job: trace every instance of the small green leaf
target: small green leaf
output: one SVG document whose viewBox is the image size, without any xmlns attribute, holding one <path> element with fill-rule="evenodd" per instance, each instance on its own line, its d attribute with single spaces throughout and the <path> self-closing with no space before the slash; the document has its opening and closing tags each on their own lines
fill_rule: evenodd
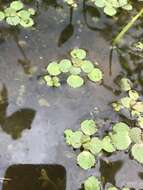
<svg viewBox="0 0 143 190">
<path fill-rule="evenodd" d="M 20 23 L 20 18 L 17 16 L 11 16 L 13 17 L 8 17 L 6 18 L 6 22 L 10 25 L 16 26 L 17 25 Z"/>
<path fill-rule="evenodd" d="M 59 66 L 60 66 L 60 70 L 64 73 L 69 72 L 70 69 L 72 65 L 70 60 L 68 59 L 64 59 L 60 61 Z"/>
<path fill-rule="evenodd" d="M 46 82 L 48 86 L 52 87 L 53 85 L 52 77 L 48 75 L 47 74 L 44 78 L 44 79 Z"/>
<path fill-rule="evenodd" d="M 107 15 L 112 16 L 114 16 L 117 12 L 115 8 L 109 5 L 105 7 L 104 6 L 104 11 Z"/>
<path fill-rule="evenodd" d="M 111 153 L 115 151 L 115 147 L 113 145 L 111 141 L 111 138 L 109 136 L 105 136 L 102 140 L 102 149 L 106 151 L 107 152 Z"/>
<path fill-rule="evenodd" d="M 29 8 L 28 10 L 30 14 L 31 15 L 35 15 L 36 12 L 35 11 L 33 8 Z"/>
<path fill-rule="evenodd" d="M 84 62 L 84 61 L 78 58 L 72 58 L 72 62 L 74 67 L 81 67 L 81 66 Z"/>
<path fill-rule="evenodd" d="M 131 128 L 129 133 L 131 140 L 135 143 L 141 143 L 142 142 L 141 137 L 141 132 L 142 134 L 141 129 L 137 128 L 138 127 L 134 127 L 132 128 Z"/>
<path fill-rule="evenodd" d="M 94 68 L 94 66 L 91 61 L 85 60 L 81 66 L 82 70 L 86 73 L 90 73 Z"/>
<path fill-rule="evenodd" d="M 111 187 L 110 187 L 106 190 L 119 190 L 119 189 L 113 186 Z"/>
<path fill-rule="evenodd" d="M 47 68 L 47 72 L 48 71 L 50 75 L 56 76 L 60 74 L 61 73 L 59 65 L 57 62 L 53 62 L 49 63 L 49 64 Z"/>
<path fill-rule="evenodd" d="M 134 90 L 130 90 L 129 93 L 129 97 L 134 100 L 137 100 L 139 98 L 139 94 Z"/>
<path fill-rule="evenodd" d="M 70 129 L 66 129 L 64 132 L 65 137 L 66 141 L 67 144 L 70 145 L 71 145 L 71 138 L 74 132 Z"/>
<path fill-rule="evenodd" d="M 0 12 L 0 21 L 4 20 L 5 16 L 5 15 L 1 10 Z"/>
<path fill-rule="evenodd" d="M 100 81 L 103 77 L 101 70 L 97 68 L 94 68 L 88 75 L 89 79 L 94 82 L 96 82 Z"/>
<path fill-rule="evenodd" d="M 86 58 L 86 51 L 82 49 L 76 48 L 71 51 L 71 55 L 74 59 L 75 58 L 81 59 L 81 60 Z"/>
<path fill-rule="evenodd" d="M 143 112 L 143 102 L 139 101 L 137 102 L 135 102 L 137 103 L 133 105 L 132 108 L 137 111 L 139 112 Z"/>
<path fill-rule="evenodd" d="M 82 122 L 81 125 L 81 130 L 82 130 L 84 134 L 88 135 L 92 135 L 96 133 L 97 131 L 96 125 L 94 120 L 86 120 Z"/>
<path fill-rule="evenodd" d="M 132 99 L 128 97 L 124 97 L 120 99 L 122 105 L 126 108 L 130 108 Z"/>
<path fill-rule="evenodd" d="M 33 19 L 30 18 L 26 20 L 21 19 L 20 24 L 22 26 L 25 28 L 28 28 L 33 26 L 34 24 L 34 23 Z"/>
<path fill-rule="evenodd" d="M 85 179 L 84 185 L 84 189 L 87 190 L 100 190 L 101 188 L 101 184 L 99 180 L 95 177 L 94 176 L 90 176 L 86 181 Z"/>
<path fill-rule="evenodd" d="M 83 134 L 81 131 L 77 131 L 73 133 L 71 137 L 71 141 L 70 139 L 72 147 L 77 149 L 78 148 L 82 147 L 81 146 L 81 141 Z"/>
<path fill-rule="evenodd" d="M 74 88 L 78 88 L 82 86 L 84 83 L 84 81 L 80 76 L 76 75 L 71 75 L 67 78 L 67 82 L 69 85 L 70 86 Z"/>
<path fill-rule="evenodd" d="M 71 66 L 70 70 L 69 70 L 72 75 L 77 75 L 81 73 L 81 68 L 73 66 Z"/>
<path fill-rule="evenodd" d="M 86 170 L 92 168 L 94 165 L 95 167 L 96 160 L 95 162 L 95 158 L 90 152 L 86 151 L 84 151 L 80 153 L 77 158 L 77 162 L 78 164 L 81 168 Z"/>
<path fill-rule="evenodd" d="M 83 145 L 84 149 L 89 150 L 92 154 L 96 155 L 99 154 L 102 149 L 102 143 L 100 139 L 96 137 L 95 137 L 91 139 L 91 141 L 84 144 Z"/>
<path fill-rule="evenodd" d="M 24 20 L 25 20 L 29 19 L 30 15 L 30 13 L 29 12 L 25 10 L 22 10 L 18 12 L 18 16 L 22 18 Z"/>
<path fill-rule="evenodd" d="M 120 86 L 122 91 L 129 91 L 131 88 L 131 81 L 130 80 L 126 78 L 122 78 L 120 81 Z"/>
<path fill-rule="evenodd" d="M 57 77 L 53 77 L 52 79 L 53 81 L 53 85 L 54 87 L 58 87 L 61 86 L 60 81 L 61 80 Z"/>
<path fill-rule="evenodd" d="M 96 6 L 102 8 L 105 6 L 105 0 L 98 0 L 94 1 Z"/>
<path fill-rule="evenodd" d="M 139 161 L 138 162 L 143 164 L 143 144 L 137 144 L 133 145 L 133 146 L 131 150 L 133 156 L 135 160 Z"/>
<path fill-rule="evenodd" d="M 118 133 L 119 132 L 125 132 L 123 131 L 128 132 L 129 132 L 130 129 L 126 123 L 122 122 L 119 122 L 114 125 L 113 126 L 113 131 Z"/>
<path fill-rule="evenodd" d="M 7 8 L 3 11 L 5 12 L 5 16 L 8 17 L 12 17 L 17 16 L 16 10 L 11 8 Z"/>
<path fill-rule="evenodd" d="M 126 150 L 129 146 L 131 144 L 131 140 L 127 131 L 120 131 L 117 133 L 110 134 L 112 141 L 113 144 L 117 150 Z"/>
<path fill-rule="evenodd" d="M 23 7 L 23 3 L 20 1 L 14 1 L 10 4 L 10 8 L 15 9 L 17 11 L 22 9 Z"/>
</svg>

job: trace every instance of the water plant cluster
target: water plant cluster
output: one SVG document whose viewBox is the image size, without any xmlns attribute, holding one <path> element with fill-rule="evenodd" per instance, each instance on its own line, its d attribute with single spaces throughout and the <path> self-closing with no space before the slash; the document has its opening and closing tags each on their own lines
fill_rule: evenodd
<svg viewBox="0 0 143 190">
<path fill-rule="evenodd" d="M 77 160 L 76 158 L 77 163 L 82 169 L 87 170 L 95 166 L 98 158 L 105 152 L 111 154 L 116 152 L 117 151 L 126 151 L 130 152 L 132 157 L 137 161 L 142 164 L 143 164 L 143 148 L 142 131 L 140 128 L 134 127 L 133 128 L 129 127 L 126 123 L 122 122 L 115 123 L 112 127 L 112 130 L 107 133 L 103 138 L 99 138 L 98 131 L 98 126 L 97 126 L 95 121 L 91 119 L 89 119 L 82 121 L 80 127 L 81 128 L 76 131 L 74 131 L 70 129 L 65 129 L 64 133 L 65 137 L 66 144 L 70 146 L 75 150 L 80 150 L 80 152 L 77 156 Z M 92 179 L 87 180 L 85 184 L 84 185 L 86 190 L 94 190 L 94 188 L 88 188 L 93 186 L 98 185 L 98 189 L 100 189 L 100 184 L 97 179 L 93 177 Z M 119 188 L 114 188 L 115 190 Z"/>
<path fill-rule="evenodd" d="M 32 16 L 35 15 L 35 10 L 32 8 L 25 9 L 27 8 L 25 8 L 23 3 L 20 1 L 15 1 L 11 2 L 9 6 L 2 11 L 0 11 L 0 21 L 6 21 L 6 23 L 10 25 L 15 26 L 19 25 L 25 28 L 26 28 L 30 27 L 34 25 L 34 20 L 33 22 Z"/>
<path fill-rule="evenodd" d="M 63 59 L 58 62 L 59 61 L 54 61 L 49 63 L 46 70 L 47 70 L 47 74 L 44 76 L 44 80 L 45 80 L 47 85 L 51 87 L 57 87 L 61 86 L 60 76 L 64 74 L 65 77 L 67 77 L 66 81 L 69 86 L 74 88 L 78 88 L 82 86 L 85 82 L 85 79 L 89 79 L 91 81 L 96 83 L 97 82 L 101 81 L 103 77 L 102 71 L 98 68 L 94 66 L 96 65 L 91 61 L 87 59 L 87 54 L 85 50 L 84 49 L 76 48 L 70 52 L 70 59 Z"/>
<path fill-rule="evenodd" d="M 87 190 L 101 190 L 101 181 L 97 178 L 94 176 L 89 176 L 91 177 L 87 177 L 89 178 L 85 180 L 84 185 L 84 189 Z M 110 184 L 106 189 L 107 190 L 118 190 L 120 189 Z M 124 187 L 120 190 L 131 190 L 127 187 Z"/>
<path fill-rule="evenodd" d="M 120 85 L 121 89 L 125 94 L 125 96 L 124 96 L 112 104 L 113 107 L 115 111 L 120 112 L 124 111 L 125 114 L 132 120 L 136 121 L 136 125 L 141 128 L 143 128 L 143 100 L 141 96 L 137 91 L 133 90 L 132 90 L 131 86 L 131 82 L 130 80 L 126 78 L 122 78 L 120 82 Z"/>
</svg>

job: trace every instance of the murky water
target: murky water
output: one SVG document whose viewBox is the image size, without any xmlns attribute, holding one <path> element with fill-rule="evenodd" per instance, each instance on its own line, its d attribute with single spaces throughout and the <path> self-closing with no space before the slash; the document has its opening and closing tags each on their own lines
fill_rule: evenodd
<svg viewBox="0 0 143 190">
<path fill-rule="evenodd" d="M 111 51 L 111 42 L 116 33 L 122 28 L 124 21 L 129 19 L 128 14 L 119 15 L 119 20 L 113 20 L 106 17 L 98 10 L 93 9 L 91 5 L 80 5 L 79 11 L 73 11 L 59 2 L 46 0 L 48 1 L 35 1 L 29 5 L 37 7 L 36 26 L 34 30 L 14 29 L 2 24 L 0 26 L 0 124 L 0 177 L 7 176 L 6 169 L 15 164 L 58 164 L 64 166 L 67 174 L 66 187 L 67 190 L 75 190 L 80 189 L 82 183 L 90 174 L 102 175 L 104 183 L 109 182 L 120 187 L 126 185 L 135 189 L 143 189 L 143 180 L 142 174 L 143 168 L 138 163 L 134 161 L 125 153 L 119 152 L 111 156 L 101 158 L 96 166 L 97 170 L 83 171 L 76 164 L 75 155 L 70 148 L 65 145 L 64 141 L 63 132 L 65 128 L 78 129 L 81 120 L 91 117 L 101 118 L 105 125 L 103 130 L 110 127 L 111 121 L 117 121 L 118 117 L 113 113 L 109 103 L 114 100 L 119 89 L 116 84 L 119 78 L 124 75 L 134 81 L 138 90 L 142 91 L 143 80 L 142 61 L 143 54 L 135 50 L 132 45 L 139 39 L 141 41 L 143 37 L 142 25 L 140 19 L 137 23 L 127 34 L 118 49 Z M 104 73 L 104 80 L 102 85 L 96 85 L 89 82 L 83 87 L 75 90 L 63 84 L 61 88 L 57 89 L 51 89 L 40 82 L 40 76 L 44 74 L 45 68 L 50 61 L 66 57 L 69 51 L 75 47 L 80 47 L 88 50 L 90 59 L 98 62 L 100 67 Z M 12 171 L 15 175 L 20 172 L 22 176 L 28 168 L 21 168 L 20 171 L 12 167 Z M 96 115 L 95 112 L 97 106 L 102 114 Z M 34 169 L 32 166 L 29 170 L 34 175 Z M 6 190 L 6 188 L 1 182 L 1 189 Z M 30 178 L 32 184 L 33 180 Z"/>
</svg>

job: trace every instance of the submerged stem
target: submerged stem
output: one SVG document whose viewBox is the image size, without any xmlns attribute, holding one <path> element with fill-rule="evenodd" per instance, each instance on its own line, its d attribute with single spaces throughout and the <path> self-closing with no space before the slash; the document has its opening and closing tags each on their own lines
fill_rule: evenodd
<svg viewBox="0 0 143 190">
<path fill-rule="evenodd" d="M 131 20 L 128 24 L 124 27 L 123 28 L 119 34 L 117 35 L 115 39 L 114 38 L 112 45 L 113 43 L 113 46 L 118 44 L 121 39 L 122 39 L 125 34 L 132 26 L 136 21 L 143 13 L 143 7 Z"/>
</svg>

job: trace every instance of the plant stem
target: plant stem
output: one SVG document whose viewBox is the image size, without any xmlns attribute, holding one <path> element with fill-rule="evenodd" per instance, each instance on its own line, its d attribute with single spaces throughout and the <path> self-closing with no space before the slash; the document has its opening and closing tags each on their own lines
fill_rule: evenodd
<svg viewBox="0 0 143 190">
<path fill-rule="evenodd" d="M 118 44 L 125 34 L 132 26 L 136 21 L 143 13 L 143 8 L 137 13 L 138 14 L 134 16 L 131 20 L 121 31 L 116 37 L 113 41 L 112 45 L 114 46 Z"/>
</svg>

